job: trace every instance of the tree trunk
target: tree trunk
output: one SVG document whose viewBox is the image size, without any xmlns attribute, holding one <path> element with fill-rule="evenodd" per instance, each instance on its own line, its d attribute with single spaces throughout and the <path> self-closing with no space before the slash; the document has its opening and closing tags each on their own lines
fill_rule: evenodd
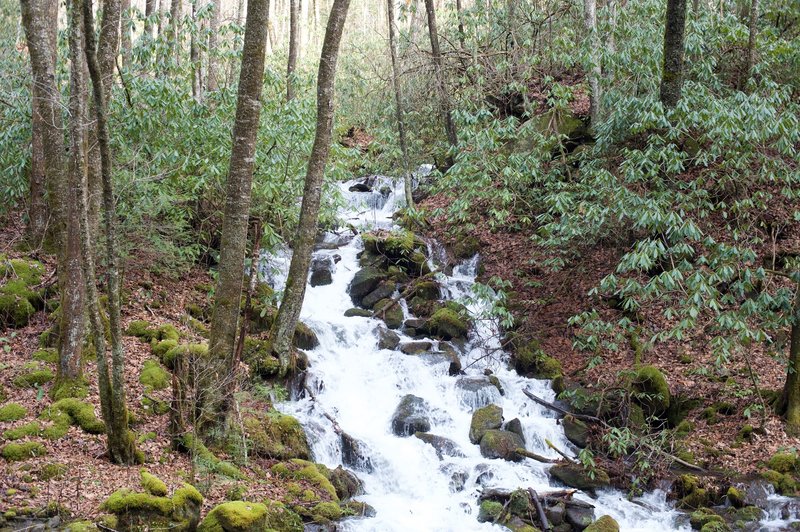
<svg viewBox="0 0 800 532">
<path fill-rule="evenodd" d="M 753 74 L 753 68 L 755 64 L 757 29 L 759 13 L 759 0 L 752 0 L 750 9 L 749 20 L 749 26 L 748 49 L 747 58 L 743 80 L 739 87 L 744 88 Z"/>
<path fill-rule="evenodd" d="M 673 108 L 680 99 L 681 95 L 684 73 L 684 42 L 686 7 L 686 0 L 667 0 L 667 6 L 665 24 L 663 68 L 660 92 L 660 100 L 665 108 Z"/>
<path fill-rule="evenodd" d="M 145 17 L 143 33 L 143 38 L 149 40 L 153 40 L 153 30 L 152 17 L 155 11 L 156 4 L 156 0 L 145 0 Z"/>
<path fill-rule="evenodd" d="M 462 0 L 456 0 L 456 7 L 458 26 L 458 36 L 460 47 L 463 51 L 465 48 L 465 29 L 463 23 L 463 15 Z"/>
<path fill-rule="evenodd" d="M 248 0 L 247 14 L 238 92 L 237 110 L 233 131 L 233 142 L 227 182 L 226 201 L 221 235 L 220 258 L 211 325 L 209 347 L 209 357 L 217 373 L 217 382 L 221 382 L 227 376 L 221 372 L 229 369 L 226 363 L 233 359 L 242 292 L 253 171 L 260 114 L 267 34 L 267 0 Z M 220 401 L 210 401 L 204 397 L 204 405 L 210 409 L 206 413 L 213 417 Z M 214 422 L 219 418 L 211 417 L 209 421 Z"/>
<path fill-rule="evenodd" d="M 313 246 L 316 235 L 325 165 L 328 158 L 332 134 L 334 110 L 334 85 L 339 49 L 350 0 L 334 0 L 330 13 L 322 48 L 318 72 L 317 95 L 317 118 L 315 138 L 308 165 L 298 226 L 293 245 L 293 253 L 283 298 L 271 330 L 272 350 L 280 359 L 281 375 L 286 375 L 290 366 L 291 344 L 304 296 Z"/>
<path fill-rule="evenodd" d="M 164 38 L 168 33 L 167 29 L 168 27 L 168 22 L 167 18 L 169 13 L 168 4 L 169 0 L 159 0 L 159 15 L 158 22 L 157 33 L 159 37 Z"/>
<path fill-rule="evenodd" d="M 178 64 L 180 64 L 180 55 L 181 49 L 180 42 L 179 29 L 180 19 L 183 11 L 182 0 L 172 0 L 170 6 L 170 19 L 168 40 L 171 52 L 171 58 Z"/>
<path fill-rule="evenodd" d="M 198 31 L 191 32 L 190 49 L 191 74 L 192 82 L 192 94 L 194 99 L 199 102 L 202 101 L 202 89 L 201 66 L 198 38 Z M 197 6 L 198 0 L 192 0 L 192 19 L 197 27 Z M 209 49 L 209 57 L 211 54 L 211 49 Z M 209 67 L 212 65 L 209 62 Z"/>
<path fill-rule="evenodd" d="M 56 44 L 53 35 L 56 31 L 58 2 L 54 0 L 21 0 L 22 23 L 24 28 L 30 56 L 33 81 L 35 87 L 34 100 L 36 119 L 41 125 L 40 130 L 46 189 L 48 193 L 48 205 L 52 214 L 50 229 L 51 240 L 62 250 L 66 233 L 65 208 L 68 191 L 64 160 L 65 146 L 62 128 L 61 103 L 61 95 L 57 86 L 55 72 Z M 65 271 L 64 264 L 59 264 L 59 272 Z"/>
<path fill-rule="evenodd" d="M 95 40 L 92 6 L 90 0 L 74 0 L 83 4 L 85 50 L 91 82 L 96 114 L 97 141 L 100 153 L 105 242 L 106 278 L 109 323 L 111 343 L 111 372 L 108 416 L 105 420 L 109 454 L 112 462 L 131 465 L 138 459 L 133 437 L 128 428 L 128 416 L 126 404 L 124 372 L 124 351 L 122 341 L 120 310 L 120 284 L 116 235 L 116 217 L 112 183 L 111 157 L 108 133 L 106 98 L 99 58 L 101 52 Z M 107 0 L 104 9 L 104 27 L 106 17 L 114 16 L 109 12 L 115 4 Z M 105 357 L 105 350 L 97 346 L 97 358 Z M 93 318 L 93 328 L 97 325 L 98 316 Z M 87 255 L 92 252 L 87 248 Z"/>
<path fill-rule="evenodd" d="M 217 50 L 218 42 L 218 34 L 220 25 L 222 0 L 211 0 L 213 10 L 210 21 L 208 48 L 208 64 L 206 88 L 210 92 L 217 91 L 219 82 L 219 62 Z"/>
<path fill-rule="evenodd" d="M 794 435 L 800 434 L 800 284 L 799 282 L 796 291 L 793 313 L 793 319 L 791 331 L 790 349 L 784 393 L 786 400 L 787 433 Z"/>
<path fill-rule="evenodd" d="M 402 91 L 399 76 L 399 68 L 397 55 L 397 40 L 396 9 L 395 0 L 387 0 L 389 33 L 389 44 L 392 68 L 392 80 L 395 98 L 395 106 L 397 125 L 401 152 L 403 160 L 404 180 L 404 188 L 406 203 L 409 208 L 414 208 L 414 203 L 412 193 L 411 173 L 404 118 L 404 112 L 402 98 Z"/>
<path fill-rule="evenodd" d="M 441 111 L 445 126 L 445 130 L 448 141 L 451 147 L 456 147 L 458 142 L 456 129 L 452 117 L 449 96 L 446 89 L 443 63 L 439 43 L 434 3 L 434 0 L 425 0 L 429 33 L 434 64 L 436 81 L 440 97 L 440 101 Z M 450 161 L 452 164 L 452 156 Z"/>
<path fill-rule="evenodd" d="M 592 129 L 596 128 L 600 121 L 601 111 L 601 98 L 600 79 L 602 74 L 601 69 L 599 53 L 599 49 L 600 45 L 597 32 L 596 0 L 584 0 L 584 18 L 585 28 L 589 36 L 589 58 L 591 63 L 589 72 L 590 100 L 590 116 Z"/>
<path fill-rule="evenodd" d="M 82 275 L 82 259 L 80 239 L 80 214 L 77 208 L 76 197 L 86 169 L 85 130 L 86 81 L 84 77 L 85 62 L 83 58 L 82 33 L 82 14 L 80 4 L 70 3 L 69 10 L 70 95 L 68 104 L 70 141 L 67 196 L 60 199 L 65 202 L 66 220 L 66 240 L 63 248 L 64 252 L 61 293 L 61 304 L 58 376 L 53 391 L 69 386 L 82 376 L 81 354 L 84 337 L 84 281 Z"/>
<path fill-rule="evenodd" d="M 290 18 L 289 41 L 289 51 L 287 69 L 287 102 L 292 100 L 295 94 L 294 79 L 298 55 L 299 37 L 299 0 L 290 0 Z"/>
<path fill-rule="evenodd" d="M 120 31 L 121 35 L 120 46 L 122 59 L 122 63 L 126 68 L 130 68 L 132 47 L 131 42 L 131 0 L 122 0 L 121 10 Z"/>
</svg>

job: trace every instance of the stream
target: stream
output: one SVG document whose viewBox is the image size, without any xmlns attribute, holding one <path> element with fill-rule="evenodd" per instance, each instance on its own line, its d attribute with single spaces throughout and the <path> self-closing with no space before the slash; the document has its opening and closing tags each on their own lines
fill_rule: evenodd
<svg viewBox="0 0 800 532">
<path fill-rule="evenodd" d="M 352 518 L 338 524 L 338 531 L 436 531 L 509 530 L 500 526 L 478 522 L 478 496 L 484 488 L 534 488 L 539 494 L 564 488 L 548 478 L 548 465 L 527 458 L 520 462 L 484 458 L 468 437 L 473 410 L 491 403 L 502 407 L 504 420 L 520 419 L 527 450 L 551 458 L 559 458 L 545 440 L 575 456 L 578 450 L 567 440 L 555 414 L 525 397 L 523 389 L 549 401 L 556 399 L 548 381 L 523 378 L 507 366 L 508 355 L 499 349 L 498 324 L 493 320 L 476 320 L 468 342 L 457 347 L 466 375 L 449 376 L 449 358 L 437 353 L 439 344 L 433 339 L 433 348 L 423 355 L 408 355 L 396 350 L 378 349 L 378 331 L 384 322 L 369 317 L 345 317 L 344 312 L 353 307 L 347 287 L 360 267 L 357 256 L 364 246 L 359 235 L 349 240 L 330 233 L 314 258 L 336 260 L 331 285 L 308 286 L 300 318 L 316 331 L 321 345 L 308 353 L 311 366 L 307 376 L 305 397 L 276 405 L 282 411 L 297 417 L 304 427 L 317 462 L 334 467 L 344 462 L 340 430 L 359 441 L 370 461 L 354 468 L 344 460 L 363 482 L 364 494 L 357 498 L 374 507 L 376 515 L 370 518 Z M 579 491 L 574 497 L 594 505 L 595 517 L 611 515 L 625 531 L 690 530 L 686 517 L 667 502 L 665 492 L 657 489 L 631 501 L 624 492 L 608 489 L 597 491 L 595 499 Z M 360 231 L 395 227 L 391 217 L 402 199 L 402 182 L 380 177 L 368 190 L 358 191 L 362 179 L 340 184 L 348 205 L 341 213 L 343 225 L 351 224 Z M 460 452 L 438 456 L 434 447 L 415 437 L 398 437 L 392 432 L 391 419 L 401 399 L 409 393 L 422 398 L 429 404 L 430 433 L 454 440 Z M 479 257 L 455 265 L 450 275 L 437 274 L 443 298 L 464 301 L 473 317 L 483 315 L 488 302 L 471 299 Z M 271 256 L 272 282 L 280 290 L 288 264 L 286 253 Z M 487 367 L 498 377 L 504 395 L 494 386 L 483 385 Z M 433 269 L 441 250 L 429 246 Z M 414 341 L 398 330 L 402 342 Z M 402 302 L 405 318 L 411 317 L 406 304 Z"/>
</svg>

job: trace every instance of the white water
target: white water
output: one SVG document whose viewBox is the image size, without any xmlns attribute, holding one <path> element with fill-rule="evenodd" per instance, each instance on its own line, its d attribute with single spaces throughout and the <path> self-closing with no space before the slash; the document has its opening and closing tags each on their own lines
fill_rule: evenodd
<svg viewBox="0 0 800 532">
<path fill-rule="evenodd" d="M 497 340 L 477 342 L 475 337 L 491 337 L 497 325 L 489 321 L 480 322 L 469 343 L 459 351 L 465 369 L 474 359 L 483 359 L 465 371 L 472 377 L 480 376 L 488 366 L 499 378 L 506 395 L 484 390 L 481 394 L 466 394 L 456 386 L 459 378 L 447 375 L 449 362 L 445 358 L 412 356 L 377 348 L 376 328 L 383 323 L 377 319 L 343 316 L 344 312 L 353 306 L 346 288 L 359 268 L 356 256 L 363 247 L 358 237 L 337 250 L 317 252 L 341 255 L 330 286 L 308 287 L 300 318 L 316 331 L 321 345 L 308 353 L 311 365 L 307 384 L 315 396 L 278 405 L 281 410 L 297 417 L 306 429 L 316 460 L 334 468 L 342 462 L 340 439 L 326 415 L 334 417 L 343 431 L 365 444 L 374 468 L 372 472 L 357 471 L 364 484 L 365 494 L 357 498 L 373 506 L 378 514 L 373 518 L 351 519 L 341 524 L 341 529 L 351 531 L 447 531 L 498 530 L 506 528 L 477 523 L 477 497 L 484 486 L 511 489 L 522 487 L 544 492 L 562 488 L 550 482 L 546 472 L 548 466 L 529 459 L 517 463 L 482 458 L 478 446 L 470 443 L 468 436 L 472 408 L 493 402 L 503 408 L 505 421 L 519 417 L 523 425 L 527 449 L 541 455 L 556 457 L 544 442 L 547 438 L 560 448 L 574 451 L 552 413 L 528 400 L 521 391 L 527 389 L 548 400 L 555 398 L 548 381 L 525 379 L 506 367 L 507 356 L 500 351 L 484 361 L 487 350 L 497 349 Z M 605 490 L 594 499 L 582 494 L 578 497 L 595 505 L 596 518 L 607 513 L 616 519 L 624 531 L 681 530 L 675 521 L 679 514 L 666 503 L 664 493 L 657 490 L 631 503 L 621 491 Z M 433 447 L 414 437 L 399 438 L 391 432 L 390 420 L 401 398 L 410 393 L 423 398 L 433 407 L 430 433 L 453 439 L 465 456 L 438 458 Z M 361 229 L 392 226 L 391 216 L 403 191 L 400 182 L 393 187 L 393 192 L 379 199 L 376 193 L 349 193 L 350 182 L 341 185 L 351 204 L 341 217 Z M 452 276 L 439 278 L 449 298 L 469 297 L 474 280 L 477 258 L 456 267 Z M 464 479 L 463 489 L 456 491 L 451 487 L 453 473 Z M 472 303 L 469 310 L 478 314 L 480 305 Z M 401 341 L 412 340 L 401 334 Z"/>
</svg>

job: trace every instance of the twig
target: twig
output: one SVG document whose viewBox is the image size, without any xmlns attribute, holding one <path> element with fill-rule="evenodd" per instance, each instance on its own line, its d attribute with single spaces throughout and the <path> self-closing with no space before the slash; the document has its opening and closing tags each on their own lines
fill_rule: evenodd
<svg viewBox="0 0 800 532">
<path fill-rule="evenodd" d="M 570 457 L 558 448 L 548 439 L 545 440 L 545 441 L 548 447 L 555 451 L 556 452 L 569 462 L 575 465 L 579 465 L 575 460 Z"/>
<path fill-rule="evenodd" d="M 553 459 L 542 456 L 527 450 L 523 448 L 517 448 L 514 452 L 519 455 L 528 458 L 530 458 L 543 463 L 555 463 L 558 461 Z"/>
</svg>

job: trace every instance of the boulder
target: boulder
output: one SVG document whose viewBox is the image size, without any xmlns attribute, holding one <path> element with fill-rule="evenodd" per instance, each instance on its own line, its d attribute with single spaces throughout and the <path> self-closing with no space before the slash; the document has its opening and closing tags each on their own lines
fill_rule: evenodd
<svg viewBox="0 0 800 532">
<path fill-rule="evenodd" d="M 654 366 L 650 365 L 639 367 L 633 381 L 634 388 L 640 395 L 637 400 L 647 413 L 657 415 L 666 411 L 669 407 L 671 398 L 668 383 L 664 374 L 661 370 Z"/>
<path fill-rule="evenodd" d="M 380 282 L 374 290 L 362 298 L 361 306 L 368 308 L 372 308 L 377 303 L 381 300 L 391 297 L 394 293 L 397 287 L 396 283 L 390 280 L 386 280 Z"/>
<path fill-rule="evenodd" d="M 590 477 L 589 472 L 580 465 L 571 463 L 555 464 L 550 468 L 549 472 L 550 476 L 568 486 L 581 490 L 590 490 L 605 487 L 611 483 L 608 474 L 604 471 L 596 468 L 594 478 Z"/>
<path fill-rule="evenodd" d="M 378 336 L 378 348 L 392 350 L 396 349 L 400 342 L 400 338 L 399 335 L 383 326 L 379 326 L 377 330 Z"/>
<path fill-rule="evenodd" d="M 303 532 L 303 526 L 300 517 L 280 503 L 267 500 L 263 504 L 245 501 L 232 501 L 223 503 L 217 506 L 209 512 L 197 528 L 198 532 L 258 532 L 275 529 L 290 532 Z"/>
<path fill-rule="evenodd" d="M 356 273 L 348 288 L 351 299 L 355 305 L 360 306 L 364 297 L 374 290 L 378 286 L 380 282 L 386 279 L 386 274 L 383 270 L 371 266 L 367 266 Z"/>
<path fill-rule="evenodd" d="M 432 347 L 432 342 L 428 341 L 413 341 L 411 342 L 405 342 L 399 345 L 400 351 L 406 354 L 411 355 L 415 355 L 426 352 Z"/>
<path fill-rule="evenodd" d="M 393 433 L 398 436 L 411 436 L 418 432 L 429 432 L 431 425 L 428 415 L 430 408 L 426 401 L 419 397 L 410 394 L 403 397 L 392 417 L 391 423 Z"/>
<path fill-rule="evenodd" d="M 342 468 L 341 466 L 337 466 L 336 468 L 330 471 L 330 482 L 334 487 L 338 496 L 341 501 L 345 501 L 364 492 L 362 483 L 355 474 Z"/>
<path fill-rule="evenodd" d="M 328 285 L 332 283 L 332 275 L 335 269 L 335 264 L 332 255 L 315 255 L 312 259 L 310 267 L 310 275 L 309 282 L 312 287 L 324 285 Z"/>
<path fill-rule="evenodd" d="M 465 456 L 454 441 L 448 438 L 423 432 L 418 432 L 414 434 L 415 437 L 432 446 L 435 450 L 440 460 L 445 456 L 456 457 L 461 457 Z"/>
<path fill-rule="evenodd" d="M 588 505 L 573 505 L 569 504 L 566 509 L 565 516 L 565 521 L 573 526 L 573 530 L 584 530 L 594 522 L 594 511 L 592 507 Z"/>
<path fill-rule="evenodd" d="M 585 529 L 584 528 L 585 532 L 619 532 L 619 525 L 615 519 L 608 515 L 603 515 Z"/>
<path fill-rule="evenodd" d="M 387 326 L 391 329 L 398 329 L 402 326 L 404 317 L 402 308 L 398 302 L 388 298 L 380 301 L 374 305 L 375 316 L 383 319 Z"/>
<path fill-rule="evenodd" d="M 445 307 L 435 311 L 426 324 L 426 329 L 429 333 L 445 340 L 450 340 L 456 338 L 466 338 L 468 330 L 467 322 L 455 310 Z"/>
<path fill-rule="evenodd" d="M 456 387 L 459 397 L 460 402 L 466 407 L 473 409 L 480 408 L 499 400 L 501 395 L 495 384 L 492 383 L 489 377 L 485 376 L 460 376 L 456 383 Z"/>
<path fill-rule="evenodd" d="M 415 296 L 425 300 L 438 300 L 440 296 L 440 290 L 438 284 L 434 281 L 420 281 L 414 284 L 414 294 Z"/>
<path fill-rule="evenodd" d="M 319 346 L 319 341 L 315 332 L 307 325 L 300 321 L 298 321 L 293 338 L 293 345 L 299 349 L 314 349 Z"/>
<path fill-rule="evenodd" d="M 310 459 L 311 453 L 305 432 L 296 418 L 276 411 L 247 413 L 243 419 L 249 451 L 252 455 L 271 459 L 284 460 L 293 458 Z"/>
<path fill-rule="evenodd" d="M 479 409 L 474 412 L 471 420 L 469 436 L 470 440 L 473 444 L 478 444 L 488 430 L 498 429 L 502 426 L 503 416 L 503 411 L 501 407 L 492 404 Z"/>
<path fill-rule="evenodd" d="M 523 442 L 525 441 L 525 437 L 523 428 L 521 422 L 519 418 L 515 418 L 505 424 L 504 430 L 515 433 L 515 434 L 519 435 Z"/>
<path fill-rule="evenodd" d="M 371 310 L 359 308 L 352 308 L 345 311 L 344 316 L 347 317 L 372 317 L 373 313 Z"/>
<path fill-rule="evenodd" d="M 581 448 L 585 448 L 587 444 L 587 440 L 589 433 L 589 429 L 586 424 L 570 415 L 567 415 L 561 422 L 567 439 L 576 446 Z"/>
<path fill-rule="evenodd" d="M 370 457 L 368 456 L 366 447 L 364 443 L 346 433 L 341 432 L 342 457 L 342 461 L 344 465 L 352 468 L 358 471 L 373 472 L 373 467 Z"/>
<path fill-rule="evenodd" d="M 492 429 L 485 432 L 480 442 L 480 450 L 483 457 L 490 458 L 499 458 L 511 461 L 519 461 L 523 458 L 515 451 L 520 448 L 524 448 L 524 443 L 522 439 L 518 434 L 502 430 Z"/>
</svg>

